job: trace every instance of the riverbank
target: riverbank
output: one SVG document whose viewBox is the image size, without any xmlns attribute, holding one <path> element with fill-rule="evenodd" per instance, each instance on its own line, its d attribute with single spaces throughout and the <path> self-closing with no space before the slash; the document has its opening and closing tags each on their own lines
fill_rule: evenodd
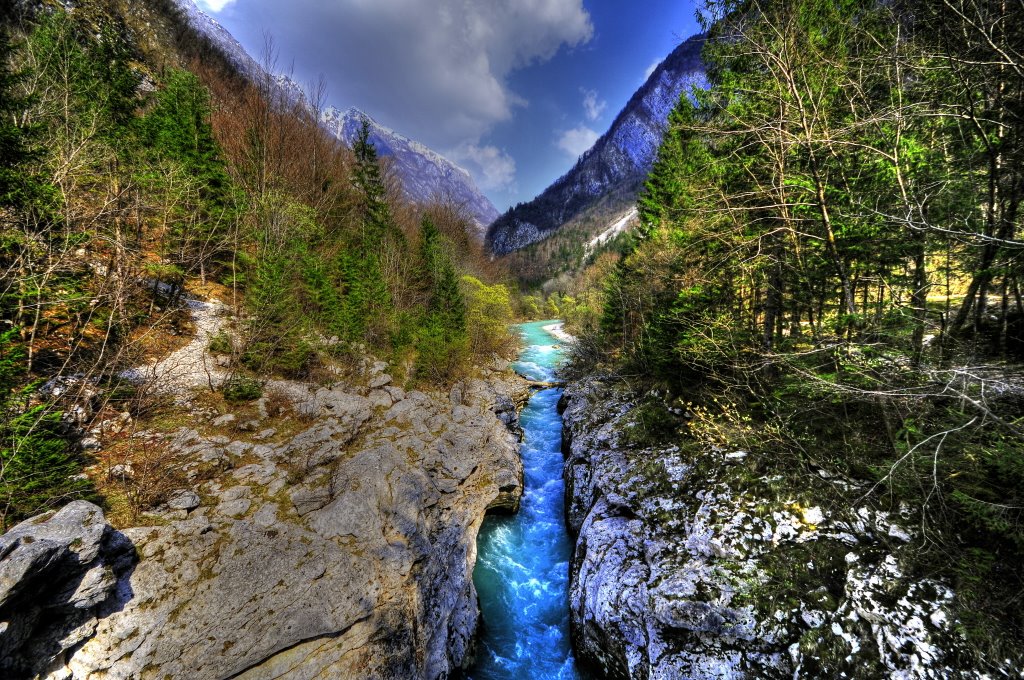
<svg viewBox="0 0 1024 680">
<path fill-rule="evenodd" d="M 125 477 L 160 474 L 176 489 L 161 508 L 142 517 L 141 526 L 115 531 L 97 506 L 79 501 L 54 516 L 32 519 L 0 538 L 0 660 L 0 676 L 13 678 L 42 676 L 72 679 L 149 677 L 230 677 L 298 679 L 316 677 L 445 678 L 470 661 L 479 613 L 472 579 L 477 533 L 487 511 L 513 512 L 519 505 L 523 473 L 516 440 L 517 406 L 529 394 L 525 385 L 507 372 L 490 371 L 487 378 L 461 382 L 447 393 L 408 391 L 393 385 L 390 376 L 379 370 L 366 374 L 364 383 L 307 388 L 302 403 L 277 396 L 255 428 L 234 413 L 210 419 L 196 416 L 172 431 L 135 433 L 132 445 L 159 457 L 159 467 L 112 470 Z"/>
<path fill-rule="evenodd" d="M 984 669 L 972 667 L 951 604 L 954 595 L 946 583 L 903 572 L 899 552 L 915 535 L 914 526 L 898 513 L 885 513 L 858 502 L 866 490 L 851 480 L 808 473 L 798 485 L 771 470 L 757 453 L 693 447 L 684 437 L 672 435 L 660 443 L 647 427 L 655 411 L 671 422 L 672 415 L 651 396 L 641 400 L 615 382 L 593 377 L 568 385 L 563 396 L 568 525 L 576 537 L 571 569 L 570 604 L 574 645 L 580 658 L 610 678 L 686 678 L 897 677 L 901 678 L 982 677 Z"/>
<path fill-rule="evenodd" d="M 543 330 L 562 342 L 565 343 L 571 343 L 576 341 L 575 337 L 564 330 L 564 322 L 558 322 L 542 326 Z"/>
</svg>

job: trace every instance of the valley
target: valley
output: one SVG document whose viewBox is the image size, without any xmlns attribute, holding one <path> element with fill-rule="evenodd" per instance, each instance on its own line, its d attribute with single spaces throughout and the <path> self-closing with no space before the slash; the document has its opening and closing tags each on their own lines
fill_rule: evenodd
<svg viewBox="0 0 1024 680">
<path fill-rule="evenodd" d="M 283 10 L 256 0 L 18 0 L 0 9 L 0 676 L 14 680 L 226 679 L 709 680 L 720 678 L 1019 678 L 1024 664 L 1024 315 L 1020 196 L 1024 195 L 1024 14 L 999 2 L 703 2 L 652 64 L 648 51 L 678 6 L 625 7 L 610 0 L 553 0 L 545 6 L 358 3 L 297 4 L 255 55 L 251 27 Z M 559 165 L 538 158 L 558 152 L 576 161 L 533 199 L 519 188 Z M 302 85 L 309 64 L 286 65 L 293 49 L 329 73 Z"/>
</svg>

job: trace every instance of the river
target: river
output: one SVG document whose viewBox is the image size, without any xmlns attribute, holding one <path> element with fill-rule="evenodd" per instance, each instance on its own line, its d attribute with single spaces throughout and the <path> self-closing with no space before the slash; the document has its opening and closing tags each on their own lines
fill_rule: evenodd
<svg viewBox="0 0 1024 680">
<path fill-rule="evenodd" d="M 478 539 L 478 556 L 474 579 L 480 598 L 482 625 L 476 665 L 467 674 L 472 680 L 547 679 L 582 680 L 587 677 L 576 666 L 569 637 L 568 568 L 573 544 L 565 525 L 561 443 L 562 423 L 557 408 L 562 389 L 553 388 L 535 392 L 520 415 L 525 438 L 521 449 L 526 477 L 520 512 L 513 516 L 493 516 L 486 518 Z M 561 341 L 543 328 L 554 321 L 541 321 L 518 326 L 524 346 L 514 368 L 522 374 L 537 381 L 552 381 L 562 357 Z"/>
</svg>

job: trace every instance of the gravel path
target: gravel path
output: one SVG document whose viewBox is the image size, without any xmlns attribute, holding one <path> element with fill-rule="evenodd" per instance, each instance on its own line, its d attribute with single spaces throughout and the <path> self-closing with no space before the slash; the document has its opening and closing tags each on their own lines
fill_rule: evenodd
<svg viewBox="0 0 1024 680">
<path fill-rule="evenodd" d="M 211 381 L 216 385 L 227 373 L 216 364 L 208 351 L 210 340 L 219 333 L 224 324 L 227 307 L 216 301 L 189 300 L 187 304 L 190 309 L 195 328 L 195 335 L 189 343 L 160 361 L 126 370 L 121 375 L 132 382 L 153 384 L 156 389 L 166 392 L 178 392 L 209 385 Z"/>
</svg>

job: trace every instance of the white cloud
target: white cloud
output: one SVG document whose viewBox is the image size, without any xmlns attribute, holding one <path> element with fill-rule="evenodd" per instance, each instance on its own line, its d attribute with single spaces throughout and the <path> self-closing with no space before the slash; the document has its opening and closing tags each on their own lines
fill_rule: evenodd
<svg viewBox="0 0 1024 680">
<path fill-rule="evenodd" d="M 227 6 L 232 4 L 237 0 L 197 0 L 200 7 L 205 10 L 213 12 L 219 12 Z"/>
<path fill-rule="evenodd" d="M 607 102 L 604 100 L 599 100 L 597 90 L 580 89 L 584 96 L 583 102 L 583 106 L 587 119 L 592 122 L 598 120 L 607 107 Z"/>
<path fill-rule="evenodd" d="M 594 28 L 582 0 L 282 0 L 247 0 L 231 10 L 251 22 L 249 32 L 255 40 L 265 28 L 274 34 L 283 64 L 295 60 L 299 79 L 307 79 L 319 72 L 326 73 L 331 101 L 343 108 L 353 104 L 365 110 L 386 125 L 436 148 L 451 148 L 466 142 L 477 143 L 496 123 L 510 119 L 515 108 L 526 103 L 509 88 L 508 76 L 516 69 L 552 58 L 562 46 L 576 46 L 591 40 Z"/>
<path fill-rule="evenodd" d="M 577 127 L 566 131 L 559 137 L 557 144 L 558 147 L 569 155 L 575 158 L 578 157 L 591 148 L 599 138 L 599 134 L 586 126 L 581 125 Z"/>
<path fill-rule="evenodd" d="M 644 77 L 645 82 L 650 79 L 650 78 L 661 63 L 661 60 L 656 60 L 646 69 Z"/>
<path fill-rule="evenodd" d="M 515 191 L 516 164 L 514 159 L 502 150 L 490 145 L 481 146 L 471 143 L 465 143 L 449 153 L 448 157 L 464 166 L 477 179 L 480 186 L 483 190 Z"/>
</svg>

